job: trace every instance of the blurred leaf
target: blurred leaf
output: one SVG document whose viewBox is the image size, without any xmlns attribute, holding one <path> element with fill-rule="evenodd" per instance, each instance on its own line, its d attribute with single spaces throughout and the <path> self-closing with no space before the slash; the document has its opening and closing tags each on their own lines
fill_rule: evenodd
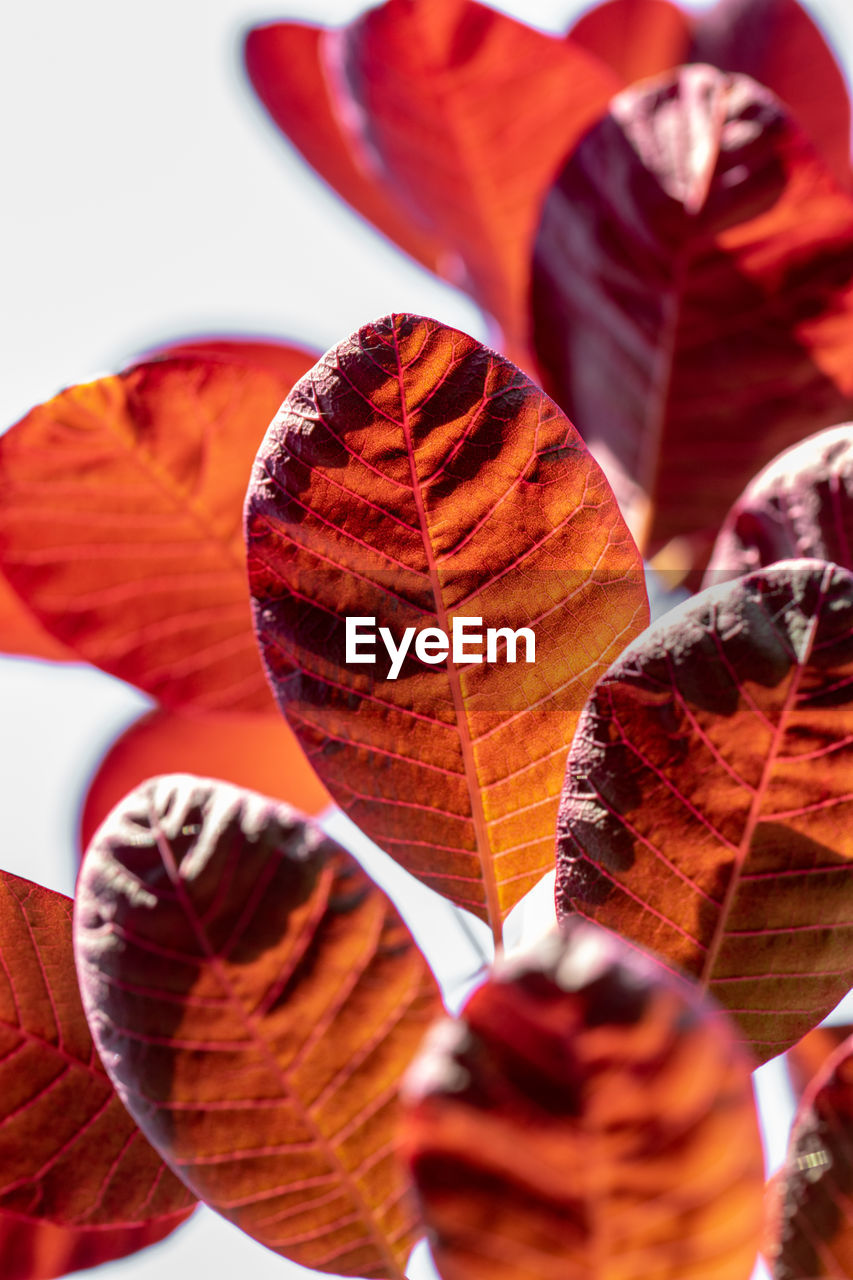
<svg viewBox="0 0 853 1280">
<path fill-rule="evenodd" d="M 663 617 L 621 655 L 597 686 L 581 720 L 569 759 L 558 827 L 557 916 L 578 912 L 657 952 L 698 980 L 731 1012 L 762 1061 L 789 1047 L 830 1012 L 853 984 L 853 575 L 834 566 L 807 560 L 787 562 L 703 593 Z"/>
<path fill-rule="evenodd" d="M 370 324 L 329 352 L 283 407 L 259 453 L 246 511 L 250 577 L 258 636 L 279 701 L 325 784 L 354 821 L 415 876 L 489 922 L 496 934 L 506 913 L 553 865 L 553 834 L 565 758 L 577 716 L 596 678 L 648 620 L 642 566 L 606 482 L 566 417 L 514 366 L 463 334 L 421 317 L 402 315 Z M 412 647 L 394 679 L 380 639 L 375 666 L 346 662 L 345 617 L 374 617 L 399 647 L 406 629 L 451 632 L 453 620 L 473 617 L 484 628 L 530 628 L 535 634 L 535 663 L 528 665 L 522 636 L 514 665 L 506 662 L 504 638 L 493 661 L 417 657 Z"/>
<path fill-rule="evenodd" d="M 796 0 L 720 0 L 707 11 L 689 14 L 667 0 L 611 0 L 590 9 L 571 29 L 569 37 L 613 68 L 627 83 L 689 63 L 708 63 L 725 71 L 746 74 L 773 91 L 784 102 L 842 183 L 850 183 L 850 106 L 843 72 L 818 26 Z"/>
<path fill-rule="evenodd" d="M 763 1247 L 775 1280 L 817 1280 L 821 1277 L 843 1280 L 853 1274 L 853 1069 L 853 1040 L 844 1041 L 809 1087 L 802 1100 L 791 1133 L 785 1165 L 768 1187 L 768 1226 Z"/>
<path fill-rule="evenodd" d="M 568 413 L 607 473 L 640 547 L 650 555 L 681 538 L 685 556 L 704 561 L 727 509 L 758 469 L 794 440 L 850 415 L 853 394 L 853 202 L 769 92 L 744 78 L 692 65 L 664 78 L 631 88 L 614 99 L 609 115 L 584 138 L 547 197 L 536 246 L 533 289 L 534 344 L 549 390 Z"/>
<path fill-rule="evenodd" d="M 830 561 L 853 570 L 853 424 L 848 423 L 819 432 L 785 451 L 751 480 L 730 511 L 719 532 L 704 580 L 708 586 L 780 560 L 798 557 L 813 557 Z"/>
<path fill-rule="evenodd" d="M 262 367 L 254 342 L 247 360 L 197 355 L 144 361 L 119 375 L 69 389 L 33 411 L 0 439 L 0 566 L 42 624 L 77 655 L 138 686 L 168 706 L 208 711 L 268 711 L 272 704 L 251 627 L 242 532 L 242 506 L 253 458 L 266 428 L 297 373 L 310 367 L 312 356 L 284 349 L 280 355 L 289 376 Z"/>
<path fill-rule="evenodd" d="M 44 629 L 24 602 L 0 571 L 0 653 L 61 661 L 75 661 L 76 655 Z"/>
<path fill-rule="evenodd" d="M 530 253 L 542 199 L 561 162 L 623 83 L 604 65 L 580 48 L 531 28 L 472 0 L 433 0 L 427 5 L 404 0 L 389 0 L 341 28 L 329 29 L 318 38 L 316 31 L 287 24 L 252 32 L 246 49 L 251 78 L 273 115 L 310 161 L 351 202 L 410 251 L 413 230 L 440 246 L 434 264 L 496 316 L 515 351 L 526 339 Z M 405 217 L 411 230 L 402 234 L 367 202 L 379 196 Z M 349 132 L 349 165 L 361 166 L 361 186 L 356 186 L 339 150 Z"/>
<path fill-rule="evenodd" d="M 395 909 L 348 854 L 288 807 L 245 791 L 180 775 L 150 781 L 131 794 L 100 830 L 84 861 L 78 889 L 75 944 L 84 1002 L 97 1042 L 123 1098 L 155 1145 L 197 1195 L 268 1247 L 309 1267 L 350 1275 L 399 1277 L 419 1230 L 405 1174 L 393 1155 L 398 1080 L 441 1002 L 432 976 Z"/>
<path fill-rule="evenodd" d="M 142 716 L 114 742 L 99 766 L 86 796 L 80 824 L 80 849 L 84 850 L 102 821 L 124 796 L 148 778 L 170 772 L 186 772 L 234 783 L 284 800 L 303 812 L 315 815 L 331 804 L 331 798 L 307 760 L 292 730 L 275 709 L 269 714 L 191 716 L 157 709 Z"/>
<path fill-rule="evenodd" d="M 82 1008 L 74 967 L 71 933 L 72 901 L 62 895 L 5 872 L 0 874 L 0 1210 L 76 1228 L 110 1227 L 135 1230 L 142 1243 L 167 1233 L 189 1213 L 195 1200 L 151 1148 L 116 1095 L 95 1050 Z"/>
<path fill-rule="evenodd" d="M 0 1212 L 0 1252 L 3 1280 L 48 1280 L 128 1256 L 159 1241 L 172 1233 L 192 1212 L 192 1207 L 179 1215 L 151 1224 L 130 1227 L 78 1229 L 58 1226 L 52 1223 L 31 1220 Z"/>
<path fill-rule="evenodd" d="M 470 999 L 458 1021 L 439 1024 L 406 1079 L 403 1145 L 414 1173 L 439 1272 L 448 1280 L 586 1280 L 590 1277 L 658 1277 L 662 1280 L 748 1280 L 755 1258 L 762 1211 L 762 1154 L 750 1084 L 750 1064 L 720 1011 L 699 999 L 693 988 L 585 922 L 569 921 L 564 941 L 552 935 L 528 954 L 504 963 Z"/>
<path fill-rule="evenodd" d="M 840 1045 L 853 1034 L 853 1025 L 842 1024 L 815 1028 L 789 1049 L 786 1055 L 786 1064 L 788 1068 L 792 1085 L 797 1095 L 802 1094 Z"/>
</svg>

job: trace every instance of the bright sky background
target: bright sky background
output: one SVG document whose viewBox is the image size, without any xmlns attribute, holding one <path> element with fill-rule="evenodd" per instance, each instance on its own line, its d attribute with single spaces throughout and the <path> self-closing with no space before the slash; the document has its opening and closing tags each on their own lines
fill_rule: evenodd
<svg viewBox="0 0 853 1280">
<path fill-rule="evenodd" d="M 395 309 L 430 314 L 484 339 L 483 319 L 469 300 L 427 275 L 346 211 L 292 153 L 251 96 L 239 65 L 240 33 L 255 22 L 286 17 L 338 21 L 367 6 L 354 0 L 209 0 L 196 4 L 151 0 L 144 5 L 102 0 L 30 0 L 5 6 L 0 25 L 0 169 L 4 184 L 0 246 L 0 430 L 64 386 L 121 368 L 137 351 L 182 335 L 203 332 L 267 332 L 324 349 L 369 320 Z M 110 740 L 146 706 L 144 697 L 97 672 L 0 658 L 0 803 L 3 815 L 0 866 L 68 893 L 74 886 L 73 832 L 85 782 Z M 312 1274 L 290 1266 L 206 1210 L 165 1244 L 97 1271 L 100 1280 L 226 1280 L 239 1273 L 260 1280 Z M 477 962 L 465 938 L 448 948 L 450 917 L 424 890 L 414 915 L 440 941 L 447 972 L 471 973 Z M 853 59 L 853 16 L 849 0 L 818 0 L 808 6 L 834 36 L 849 75 Z M 554 30 L 586 5 L 564 0 L 510 0 L 493 6 Z M 411 1275 L 428 1274 L 419 1261 Z"/>
</svg>

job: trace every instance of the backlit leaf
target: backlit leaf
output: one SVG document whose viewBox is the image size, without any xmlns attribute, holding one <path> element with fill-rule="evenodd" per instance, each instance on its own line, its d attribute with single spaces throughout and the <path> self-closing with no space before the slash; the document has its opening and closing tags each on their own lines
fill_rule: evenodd
<svg viewBox="0 0 853 1280">
<path fill-rule="evenodd" d="M 398 1081 L 441 1002 L 434 980 L 395 909 L 348 854 L 288 807 L 229 786 L 179 775 L 150 781 L 127 797 L 96 835 L 81 868 L 75 923 L 75 946 L 85 1006 L 102 1055 L 124 1100 L 151 1139 L 195 1193 L 265 1245 L 307 1266 L 348 1275 L 399 1277 L 419 1229 L 406 1177 L 393 1152 Z"/>
<path fill-rule="evenodd" d="M 534 344 L 550 391 L 569 414 L 609 475 L 638 543 L 651 555 L 678 539 L 687 568 L 705 560 L 725 512 L 758 469 L 793 441 L 850 415 L 853 385 L 853 200 L 840 186 L 774 97 L 750 80 L 696 65 L 618 94 L 606 119 L 585 137 L 548 195 L 537 240 L 533 293 Z"/>
<path fill-rule="evenodd" d="M 641 564 L 605 480 L 565 416 L 514 366 L 465 335 L 422 317 L 397 315 L 369 325 L 328 353 L 282 407 L 259 454 L 247 502 L 249 569 L 259 640 L 278 699 L 324 783 L 355 822 L 414 875 L 499 928 L 503 916 L 553 864 L 553 830 L 566 753 L 576 719 L 594 681 L 646 622 L 647 605 Z M 476 618 L 483 629 L 528 627 L 535 636 L 535 662 L 528 664 L 523 636 L 511 665 L 502 638 L 492 661 L 420 660 L 411 648 L 395 679 L 381 646 L 374 666 L 346 662 L 345 617 L 374 617 L 399 646 L 405 628 L 451 633 L 455 619 Z M 482 641 L 468 652 L 487 653 Z"/>
<path fill-rule="evenodd" d="M 76 657 L 63 644 L 46 631 L 0 571 L 0 653 L 40 658 L 56 661 L 73 661 Z"/>
<path fill-rule="evenodd" d="M 114 742 L 99 766 L 88 790 L 80 822 L 80 848 L 84 851 L 101 822 L 128 792 L 150 777 L 166 773 L 185 772 L 226 781 L 283 799 L 306 814 L 317 814 L 331 804 L 331 798 L 307 760 L 292 730 L 274 708 L 269 714 L 194 716 L 156 709 L 142 716 Z"/>
<path fill-rule="evenodd" d="M 173 1232 L 193 1210 L 189 1209 L 179 1216 L 148 1225 L 131 1227 L 78 1229 L 22 1218 L 12 1214 L 0 1212 L 0 1252 L 3 1280 L 49 1280 L 124 1257 L 158 1242 Z"/>
<path fill-rule="evenodd" d="M 416 227 L 421 227 L 460 262 L 455 282 L 468 289 L 498 319 L 515 348 L 525 337 L 531 247 L 542 199 L 556 171 L 585 129 L 602 114 L 622 82 L 601 62 L 567 41 L 532 29 L 472 0 L 389 0 L 344 27 L 331 29 L 321 36 L 322 61 L 331 73 L 338 121 L 352 133 L 350 148 L 381 193 L 389 192 Z M 302 78 L 311 61 L 295 73 L 280 51 L 267 60 L 278 68 L 265 97 L 283 93 L 291 105 L 288 114 L 274 113 L 303 151 L 351 199 L 346 174 L 343 183 L 328 171 L 331 163 L 317 154 L 328 133 L 325 87 L 314 87 L 307 116 L 294 110 L 309 98 Z M 297 28 L 250 36 L 249 59 L 259 62 L 259 48 L 281 42 L 292 55 Z M 317 138 L 310 151 L 299 138 L 316 129 Z M 308 46 L 313 36 L 302 31 L 298 43 Z M 338 142 L 328 154 L 338 163 Z M 451 262 L 438 267 L 453 274 Z"/>
<path fill-rule="evenodd" d="M 260 365 L 253 349 L 244 365 L 231 356 L 188 356 L 142 362 L 119 375 L 72 388 L 35 409 L 0 439 L 0 566 L 40 622 L 73 653 L 138 686 L 167 705 L 207 711 L 267 711 L 272 705 L 252 634 L 242 535 L 242 504 L 253 458 L 267 426 L 293 381 Z M 306 353 L 287 353 L 282 357 L 295 374 L 313 361 Z"/>
<path fill-rule="evenodd" d="M 817 433 L 782 453 L 752 480 L 731 509 L 718 535 L 705 577 L 705 584 L 710 585 L 786 558 L 811 557 L 827 560 L 853 570 L 853 425 L 847 423 Z"/>
<path fill-rule="evenodd" d="M 360 154 L 351 137 L 346 120 L 331 89 L 323 55 L 324 29 L 295 22 L 279 22 L 255 28 L 246 35 L 244 54 L 247 72 L 253 87 L 272 119 L 320 176 L 363 217 L 423 265 L 438 272 L 446 251 L 416 218 L 411 217 L 371 170 L 369 158 Z"/>
<path fill-rule="evenodd" d="M 599 683 L 582 717 L 569 759 L 558 827 L 557 915 L 578 912 L 659 953 L 700 982 L 734 1015 L 760 1059 L 785 1050 L 832 1010 L 853 984 L 853 575 L 821 561 L 789 561 L 704 592 L 665 616 L 625 651 Z"/>
<path fill-rule="evenodd" d="M 850 107 L 844 76 L 817 24 L 796 0 L 721 0 L 709 9 L 691 15 L 667 0 L 613 0 L 593 6 L 572 28 L 569 37 L 612 67 L 626 83 L 670 69 L 684 63 L 709 63 L 725 71 L 746 74 L 771 90 L 785 103 L 842 183 L 850 182 Z"/>
<path fill-rule="evenodd" d="M 671 1280 L 748 1280 L 755 1259 L 762 1209 L 762 1155 L 750 1085 L 750 1062 L 737 1043 L 729 1021 L 685 983 L 585 922 L 572 921 L 565 941 L 550 936 L 529 953 L 505 963 L 474 993 L 457 1021 L 440 1023 L 406 1078 L 403 1147 L 412 1165 L 438 1269 L 445 1280 L 588 1280 L 592 1277 Z"/>
<path fill-rule="evenodd" d="M 847 1040 L 833 1055 L 809 1087 L 802 1100 L 792 1130 L 785 1165 L 768 1189 L 769 1227 L 764 1247 L 774 1280 L 843 1280 L 853 1274 L 853 1053 L 853 1040 Z"/>
<path fill-rule="evenodd" d="M 0 1185 L 0 1210 L 76 1228 L 103 1227 L 140 1230 L 140 1237 L 158 1238 L 182 1220 L 194 1205 L 194 1199 L 147 1142 L 119 1100 L 95 1050 L 81 1003 L 72 954 L 72 901 L 62 895 L 5 872 L 0 872 Z"/>
</svg>

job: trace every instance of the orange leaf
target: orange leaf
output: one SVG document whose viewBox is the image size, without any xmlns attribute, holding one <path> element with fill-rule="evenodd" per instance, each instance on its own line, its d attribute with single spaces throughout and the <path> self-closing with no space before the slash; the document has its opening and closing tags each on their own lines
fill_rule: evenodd
<svg viewBox="0 0 853 1280">
<path fill-rule="evenodd" d="M 598 685 L 583 715 L 569 759 L 558 828 L 557 914 L 580 913 L 651 949 L 699 980 L 732 1014 L 762 1060 L 785 1050 L 830 1012 L 853 984 L 853 575 L 821 561 L 786 561 L 703 593 L 666 615 L 621 655 Z"/>
<path fill-rule="evenodd" d="M 337 105 L 323 61 L 323 30 L 300 23 L 280 22 L 253 29 L 247 34 L 244 53 L 247 72 L 253 87 L 272 119 L 320 176 L 364 218 L 423 265 L 438 273 L 446 251 L 434 238 L 377 179 L 366 157 L 360 155 L 347 130 L 345 115 Z"/>
<path fill-rule="evenodd" d="M 72 388 L 31 412 L 0 439 L 0 477 L 4 498 L 0 513 L 0 565 L 40 622 L 75 654 L 144 689 L 166 705 L 206 711 L 266 711 L 271 700 L 252 634 L 242 534 L 242 505 L 252 461 L 266 427 L 293 381 L 261 366 L 254 350 L 245 364 L 231 357 L 187 356 L 146 361 L 116 376 Z M 312 358 L 304 353 L 284 352 L 288 372 L 309 367 Z"/>
<path fill-rule="evenodd" d="M 398 1082 L 428 1024 L 442 1006 L 435 982 L 395 909 L 348 854 L 288 807 L 239 789 L 179 775 L 150 781 L 131 794 L 100 830 L 82 865 L 75 922 L 75 944 L 84 1002 L 97 1042 L 127 1105 L 164 1156 L 199 1196 L 262 1243 L 304 1265 L 344 1275 L 399 1277 L 419 1230 L 405 1175 L 393 1152 Z"/>
<path fill-rule="evenodd" d="M 820 28 L 796 0 L 720 0 L 711 9 L 695 14 L 685 13 L 669 0 L 610 0 L 591 9 L 573 26 L 568 36 L 612 68 L 627 83 L 671 69 L 683 63 L 708 63 L 725 71 L 745 74 L 772 90 L 787 106 L 842 183 L 850 183 L 850 107 L 844 76 Z"/>
<path fill-rule="evenodd" d="M 190 1208 L 174 1218 L 143 1226 L 96 1229 L 79 1229 L 57 1226 L 48 1222 L 28 1220 L 8 1213 L 0 1213 L 0 1254 L 2 1258 L 3 1280 L 53 1280 L 72 1272 L 97 1266 L 129 1255 L 158 1242 L 173 1232 L 193 1212 Z"/>
<path fill-rule="evenodd" d="M 693 988 L 584 922 L 571 921 L 565 939 L 547 938 L 528 954 L 504 963 L 471 998 L 457 1021 L 439 1024 L 405 1080 L 403 1148 L 412 1165 L 438 1269 L 445 1280 L 586 1280 L 590 1277 L 671 1277 L 680 1280 L 748 1280 L 755 1260 L 762 1210 L 762 1154 L 750 1083 L 750 1064 L 721 1013 L 700 999 Z"/>
<path fill-rule="evenodd" d="M 728 508 L 759 467 L 796 439 L 850 415 L 853 398 L 853 203 L 770 93 L 749 81 L 704 67 L 688 67 L 665 79 L 632 88 L 614 99 L 609 116 L 585 137 L 548 196 L 537 241 L 533 292 L 534 344 L 550 390 L 571 417 L 610 477 L 635 536 L 650 555 L 678 538 L 714 535 Z"/>
<path fill-rule="evenodd" d="M 192 716 L 156 709 L 142 716 L 114 742 L 99 766 L 88 790 L 80 822 L 80 848 L 84 851 L 101 822 L 128 792 L 150 777 L 169 772 L 185 772 L 219 779 L 275 796 L 307 814 L 319 814 L 332 800 L 309 763 L 292 731 L 276 710 L 269 714 Z"/>
<path fill-rule="evenodd" d="M 46 659 L 56 661 L 74 661 L 75 655 L 45 630 L 0 571 L 0 653 Z"/>
<path fill-rule="evenodd" d="M 259 638 L 278 698 L 318 772 L 353 820 L 414 875 L 488 921 L 497 934 L 508 910 L 553 864 L 553 830 L 566 753 L 576 719 L 595 679 L 647 621 L 642 565 L 601 473 L 561 412 L 515 367 L 465 335 L 419 316 L 392 316 L 366 327 L 328 353 L 282 408 L 259 454 L 247 503 L 249 567 Z M 516 666 L 507 663 L 504 639 L 492 660 L 455 664 L 450 654 L 421 658 L 410 650 L 396 679 L 381 653 L 374 667 L 346 663 L 347 616 L 374 617 L 400 645 L 405 629 L 451 632 L 455 619 L 478 618 L 483 629 L 528 627 L 535 635 L 535 663 L 523 664 L 525 640 L 519 640 Z"/>
<path fill-rule="evenodd" d="M 801 1101 L 792 1129 L 785 1165 L 768 1186 L 768 1226 L 763 1246 L 774 1280 L 843 1280 L 853 1274 L 853 1118 L 853 1039 L 848 1039 L 838 1048 L 808 1088 Z"/>
<path fill-rule="evenodd" d="M 338 130 L 350 132 L 349 150 L 372 180 L 372 191 L 394 199 L 415 227 L 423 226 L 447 254 L 459 255 L 464 274 L 453 281 L 467 288 L 497 318 L 514 350 L 524 346 L 531 248 L 542 199 L 561 162 L 622 84 L 610 70 L 582 49 L 528 27 L 471 0 L 432 0 L 428 6 L 405 0 L 388 0 L 345 27 L 324 32 L 321 41 L 327 69 L 332 68 Z M 319 150 L 329 136 L 326 89 L 309 59 L 294 76 L 292 57 L 298 45 L 309 48 L 317 33 L 291 26 L 253 33 L 248 46 L 252 77 L 259 88 L 259 49 L 266 49 L 265 101 L 280 93 L 287 99 L 288 110 L 275 116 L 309 158 L 363 212 L 364 192 L 352 194 L 348 174 L 341 182 Z M 318 132 L 310 151 L 301 140 L 308 128 Z M 329 154 L 339 163 L 337 138 Z M 312 73 L 307 85 L 302 77 L 310 66 Z M 392 231 L 406 249 L 408 241 Z"/>
<path fill-rule="evenodd" d="M 61 894 L 0 871 L 0 1113 L 0 1211 L 78 1229 L 102 1227 L 138 1232 L 141 1239 L 165 1234 L 188 1214 L 195 1200 L 152 1149 L 121 1104 L 96 1053 L 82 1007 L 74 967 L 71 932 L 72 902 Z"/>
</svg>

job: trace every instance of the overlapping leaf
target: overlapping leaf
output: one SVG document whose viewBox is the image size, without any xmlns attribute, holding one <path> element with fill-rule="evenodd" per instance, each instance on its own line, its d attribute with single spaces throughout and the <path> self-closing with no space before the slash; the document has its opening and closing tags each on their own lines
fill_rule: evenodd
<svg viewBox="0 0 853 1280">
<path fill-rule="evenodd" d="M 116 376 L 72 388 L 31 412 L 0 439 L 0 568 L 43 626 L 75 654 L 135 684 L 168 705 L 207 711 L 269 711 L 271 701 L 252 635 L 240 517 L 251 462 L 268 423 L 293 382 L 289 372 L 305 371 L 312 357 L 283 349 L 281 370 L 263 366 L 254 342 L 244 364 L 234 355 L 189 355 L 145 361 Z"/>
<path fill-rule="evenodd" d="M 604 478 L 562 413 L 512 365 L 465 335 L 419 317 L 394 315 L 368 326 L 330 352 L 283 406 L 260 451 L 247 504 L 249 568 L 259 638 L 278 699 L 321 777 L 349 815 L 403 865 L 439 891 L 488 920 L 496 932 L 508 909 L 553 865 L 553 830 L 566 753 L 576 718 L 596 677 L 646 622 L 647 606 L 641 564 Z M 493 661 L 420 660 L 411 649 L 395 679 L 381 649 L 375 666 L 346 663 L 345 620 L 347 616 L 374 617 L 399 646 L 405 628 L 451 632 L 455 619 L 478 618 L 483 629 L 528 627 L 535 635 L 535 663 L 526 664 L 523 638 L 511 665 L 503 638 Z"/>
<path fill-rule="evenodd" d="M 853 1035 L 853 1026 L 846 1024 L 820 1026 L 807 1034 L 788 1051 L 785 1059 L 792 1085 L 797 1095 L 801 1095 L 822 1069 L 841 1044 Z"/>
<path fill-rule="evenodd" d="M 80 1001 L 72 954 L 71 899 L 8 873 L 0 872 L 0 1211 L 80 1229 L 103 1227 L 138 1232 L 141 1244 L 165 1234 L 186 1217 L 196 1201 L 147 1142 L 119 1100 L 96 1053 Z"/>
<path fill-rule="evenodd" d="M 349 855 L 287 807 L 230 786 L 179 776 L 152 780 L 132 793 L 99 832 L 82 865 L 75 922 L 75 946 L 85 1006 L 99 1047 L 128 1106 L 162 1153 L 200 1197 L 269 1247 L 308 1266 L 347 1275 L 401 1277 L 418 1223 L 393 1147 L 398 1080 L 441 1002 L 433 978 L 394 908 Z"/>
<path fill-rule="evenodd" d="M 853 397 L 853 367 L 847 355 L 853 341 L 853 203 L 773 96 L 746 78 L 696 65 L 617 95 L 607 118 L 585 137 L 548 196 L 537 240 L 532 299 L 535 347 L 550 391 L 563 406 L 606 469 L 641 547 L 653 555 L 666 546 L 688 568 L 706 561 L 711 541 L 729 506 L 758 469 L 782 449 L 818 428 L 849 416 Z"/>
<path fill-rule="evenodd" d="M 764 1248 L 774 1280 L 843 1280 L 853 1272 L 853 1041 L 848 1040 L 836 1051 L 804 1095 L 793 1126 L 785 1166 L 769 1185 L 769 1230 Z"/>
<path fill-rule="evenodd" d="M 750 1063 L 736 1042 L 730 1023 L 687 985 L 585 922 L 572 922 L 566 941 L 549 938 L 528 955 L 505 964 L 470 999 L 458 1021 L 439 1024 L 408 1076 L 404 1149 L 412 1165 L 439 1272 L 448 1280 L 583 1280 L 595 1276 L 748 1279 L 755 1259 L 762 1209 L 762 1156 L 750 1086 Z"/>
<path fill-rule="evenodd" d="M 162 1240 L 179 1226 L 187 1215 L 146 1225 L 119 1228 L 79 1229 L 58 1226 L 52 1223 L 27 1219 L 8 1213 L 0 1213 L 0 1252 L 3 1280 L 49 1280 L 125 1257 Z"/>
<path fill-rule="evenodd" d="M 526 335 L 526 300 L 531 246 L 542 198 L 559 165 L 591 122 L 600 116 L 622 82 L 603 64 L 579 47 L 532 29 L 472 0 L 389 0 L 345 27 L 326 31 L 321 38 L 321 58 L 334 84 L 332 107 L 341 128 L 351 131 L 350 151 L 373 181 L 372 194 L 395 199 L 415 228 L 423 227 L 448 256 L 459 255 L 462 283 L 500 322 L 515 351 Z M 299 49 L 313 48 L 317 35 L 291 25 L 254 31 L 246 48 L 253 81 L 275 116 L 307 156 L 360 210 L 377 219 L 346 170 L 336 171 L 341 162 L 337 137 L 329 153 L 328 91 L 317 73 L 316 53 L 294 74 L 292 58 Z M 378 223 L 411 249 L 407 238 L 391 228 L 386 217 Z M 308 67 L 312 72 L 310 97 L 305 78 Z"/>
<path fill-rule="evenodd" d="M 446 249 L 429 234 L 421 221 L 407 212 L 371 171 L 369 158 L 360 154 L 346 125 L 346 111 L 342 111 L 329 83 L 331 71 L 325 67 L 323 55 L 324 29 L 297 22 L 278 22 L 250 30 L 245 40 L 245 64 L 252 86 L 274 121 L 319 175 L 363 217 L 426 267 L 438 272 Z"/>
<path fill-rule="evenodd" d="M 853 425 L 847 423 L 820 432 L 785 451 L 752 480 L 730 511 L 718 535 L 704 579 L 708 586 L 785 558 L 812 557 L 831 561 L 853 571 Z"/>
<path fill-rule="evenodd" d="M 319 814 L 332 800 L 307 760 L 292 730 L 275 710 L 269 714 L 191 716 L 157 709 L 142 716 L 112 744 L 89 785 L 80 820 L 80 849 L 85 849 L 101 823 L 127 793 L 152 776 L 168 773 L 185 772 L 226 781 L 283 799 L 306 814 Z"/>
<path fill-rule="evenodd" d="M 820 561 L 789 561 L 704 592 L 662 619 L 627 649 L 597 686 L 579 726 L 569 759 L 558 827 L 557 914 L 580 913 L 654 950 L 701 982 L 735 1017 L 762 1060 L 784 1050 L 820 1021 L 849 990 L 853 976 L 853 574 Z"/>
<path fill-rule="evenodd" d="M 613 68 L 627 84 L 686 63 L 708 63 L 728 72 L 744 73 L 769 88 L 785 103 L 841 181 L 850 182 L 850 107 L 844 76 L 819 28 L 796 0 L 719 0 L 711 9 L 688 14 L 669 0 L 612 0 L 592 7 L 570 30 L 570 38 Z"/>
</svg>

